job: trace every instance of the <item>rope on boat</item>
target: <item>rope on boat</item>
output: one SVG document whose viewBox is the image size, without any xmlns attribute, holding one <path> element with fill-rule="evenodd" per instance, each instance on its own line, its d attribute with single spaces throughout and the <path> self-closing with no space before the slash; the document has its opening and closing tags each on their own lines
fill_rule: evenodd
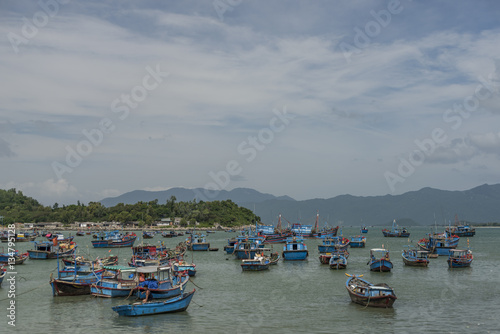
<svg viewBox="0 0 500 334">
<path fill-rule="evenodd" d="M 200 287 L 197 285 L 191 280 L 188 281 L 197 287 L 197 288 L 202 289 L 204 288 Z"/>
</svg>

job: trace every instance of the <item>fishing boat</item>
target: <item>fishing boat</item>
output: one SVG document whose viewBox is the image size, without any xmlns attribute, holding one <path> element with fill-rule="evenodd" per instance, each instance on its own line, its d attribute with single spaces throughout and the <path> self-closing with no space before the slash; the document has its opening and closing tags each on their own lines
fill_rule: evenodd
<svg viewBox="0 0 500 334">
<path fill-rule="evenodd" d="M 177 233 L 174 231 L 165 231 L 161 233 L 162 237 L 166 238 L 170 238 L 177 237 Z"/>
<path fill-rule="evenodd" d="M 143 239 L 150 239 L 154 238 L 154 232 L 143 231 Z"/>
<path fill-rule="evenodd" d="M 426 251 L 419 250 L 413 249 L 404 249 L 402 252 L 402 257 L 404 264 L 408 266 L 427 267 L 429 263 L 428 254 L 430 252 Z"/>
<path fill-rule="evenodd" d="M 62 261 L 65 266 L 90 266 L 88 267 L 112 266 L 118 264 L 118 256 L 111 255 L 103 258 L 98 258 L 94 260 L 89 259 L 82 256 L 78 256 L 73 258 L 72 257 L 68 258 L 63 258 Z"/>
<path fill-rule="evenodd" d="M 367 264 L 370 266 L 370 271 L 381 272 L 389 272 L 393 268 L 393 264 L 390 260 L 389 251 L 385 249 L 381 248 L 370 249 L 370 259 Z"/>
<path fill-rule="evenodd" d="M 168 249 L 162 245 L 158 247 L 154 245 L 145 244 L 143 245 L 132 247 L 132 257 L 128 265 L 131 267 L 158 266 L 167 265 L 170 259 Z"/>
<path fill-rule="evenodd" d="M 253 236 L 239 236 L 237 242 L 234 246 L 233 254 L 236 258 L 240 260 L 245 259 L 253 259 L 256 253 L 266 250 L 264 247 L 264 241 L 263 237 Z"/>
<path fill-rule="evenodd" d="M 4 266 L 0 266 L 0 287 L 2 283 L 4 279 L 4 278 L 6 275 L 6 268 L 5 270 Z"/>
<path fill-rule="evenodd" d="M 146 267 L 141 267 L 137 268 L 137 273 L 139 276 L 139 281 L 135 293 L 138 298 L 143 299 L 146 297 L 146 286 L 149 290 L 153 299 L 169 298 L 181 294 L 189 280 L 189 276 L 181 273 L 174 274 L 171 266 L 148 266 Z"/>
<path fill-rule="evenodd" d="M 448 256 L 451 250 L 457 248 L 458 244 L 460 238 L 456 235 L 451 235 L 446 231 L 443 233 L 428 234 L 428 238 L 423 238 L 419 240 L 418 245 L 421 250 L 427 251 L 431 254 L 436 254 L 442 256 Z"/>
<path fill-rule="evenodd" d="M 112 307 L 113 311 L 117 312 L 121 316 L 139 316 L 159 314 L 185 311 L 188 307 L 195 292 L 195 290 L 187 293 L 183 293 L 179 295 L 169 299 L 162 301 L 153 301 L 144 303 L 136 302 L 132 304 L 128 304 L 117 306 Z"/>
<path fill-rule="evenodd" d="M 349 244 L 351 248 L 364 248 L 366 243 L 366 237 L 358 235 L 359 236 L 351 236 L 350 242 Z"/>
<path fill-rule="evenodd" d="M 80 230 L 76 232 L 76 236 L 85 236 L 85 232 Z"/>
<path fill-rule="evenodd" d="M 278 264 L 279 261 L 281 257 L 279 253 L 277 252 L 273 252 L 272 254 L 271 252 L 270 259 L 270 265 L 274 265 Z"/>
<path fill-rule="evenodd" d="M 460 237 L 471 237 L 475 235 L 475 229 L 473 228 L 468 224 L 462 223 L 458 220 L 458 216 L 456 214 L 455 217 L 455 221 L 454 226 L 450 226 L 445 229 L 447 233 L 456 235 Z"/>
<path fill-rule="evenodd" d="M 238 241 L 237 238 L 230 238 L 232 239 L 228 239 L 228 244 L 224 246 L 224 250 L 226 253 L 227 254 L 233 254 L 235 245 Z"/>
<path fill-rule="evenodd" d="M 70 235 L 67 237 L 65 236 L 61 233 L 49 233 L 45 235 L 47 239 L 51 241 L 55 238 L 57 238 L 57 241 L 60 242 L 71 242 L 74 238 L 75 237 Z"/>
<path fill-rule="evenodd" d="M 54 259 L 73 256 L 76 250 L 77 246 L 75 242 L 64 242 L 60 243 L 45 241 L 37 242 L 39 241 L 34 241 L 34 249 L 28 251 L 28 255 L 30 259 Z"/>
<path fill-rule="evenodd" d="M 28 253 L 21 253 L 20 254 L 18 250 L 11 251 L 10 253 L 6 253 L 3 248 L 4 247 L 0 247 L 0 264 L 19 265 L 23 264 L 28 257 Z"/>
<path fill-rule="evenodd" d="M 296 236 L 292 237 L 289 237 L 286 242 L 283 249 L 282 256 L 285 261 L 289 261 L 306 260 L 308 256 L 308 252 L 306 244 L 304 243 L 304 239 L 300 236 Z"/>
<path fill-rule="evenodd" d="M 93 235 L 96 240 L 91 241 L 94 248 L 113 248 L 128 247 L 132 247 L 136 240 L 138 236 L 134 233 L 129 233 L 123 234 L 117 230 L 114 231 L 102 232 Z"/>
<path fill-rule="evenodd" d="M 460 250 L 456 249 L 452 249 L 447 260 L 447 261 L 449 268 L 461 268 L 470 267 L 473 260 L 473 256 L 471 251 L 469 250 L 471 249 Z"/>
<path fill-rule="evenodd" d="M 340 254 L 346 258 L 346 260 L 349 256 L 349 252 L 346 250 L 337 250 L 333 252 L 321 253 L 320 252 L 319 259 L 321 264 L 325 264 L 328 265 L 333 254 L 336 253 Z"/>
<path fill-rule="evenodd" d="M 393 289 L 385 283 L 373 284 L 360 278 L 364 275 L 351 275 L 345 274 L 349 277 L 346 282 L 346 287 L 352 302 L 365 306 L 384 308 L 391 308 L 397 298 Z"/>
<path fill-rule="evenodd" d="M 241 265 L 242 270 L 245 271 L 261 271 L 269 269 L 270 264 L 270 260 L 269 257 L 264 256 L 263 253 L 259 254 L 258 252 L 254 257 L 253 259 L 243 259 Z"/>
<path fill-rule="evenodd" d="M 396 224 L 396 220 L 394 220 L 393 223 L 391 230 L 387 229 L 383 229 L 382 232 L 385 238 L 386 237 L 408 237 L 410 236 L 410 232 L 405 228 L 401 228 Z"/>
<path fill-rule="evenodd" d="M 195 251 L 208 251 L 210 247 L 210 243 L 206 241 L 206 239 L 205 235 L 201 234 L 197 234 L 191 233 L 189 237 L 186 241 L 188 246 L 188 250 Z"/>
<path fill-rule="evenodd" d="M 322 240 L 322 244 L 318 245 L 318 249 L 319 253 L 323 253 L 334 252 L 338 250 L 346 250 L 349 246 L 350 242 L 348 239 L 341 236 L 336 237 L 338 236 L 330 238 L 326 238 Z"/>
<path fill-rule="evenodd" d="M 36 239 L 37 235 L 33 233 L 27 233 L 29 232 L 24 233 L 10 234 L 8 232 L 4 232 L 0 237 L 1 242 L 9 242 L 9 241 L 17 243 L 20 242 L 26 242 L 33 241 Z"/>
<path fill-rule="evenodd" d="M 187 276 L 194 277 L 196 274 L 196 266 L 194 263 L 190 263 L 181 259 L 172 262 L 172 266 L 174 273 L 185 272 L 189 275 Z"/>
<path fill-rule="evenodd" d="M 367 229 L 366 225 L 362 225 L 360 229 L 360 233 L 368 233 L 368 227 Z"/>
<path fill-rule="evenodd" d="M 347 265 L 347 258 L 340 252 L 334 252 L 331 257 L 329 261 L 329 265 L 330 269 L 338 269 L 336 270 L 342 269 L 346 269 Z"/>
<path fill-rule="evenodd" d="M 99 280 L 95 283 L 91 285 L 91 295 L 98 297 L 104 297 L 108 298 L 119 297 L 126 297 L 131 295 L 135 291 L 139 281 L 137 274 L 137 268 L 115 265 L 117 266 L 102 266 L 105 271 Z"/>
<path fill-rule="evenodd" d="M 80 266 L 76 265 L 71 267 L 66 266 L 60 271 L 58 263 L 58 274 L 57 278 L 53 278 L 52 272 L 50 276 L 50 284 L 52 288 L 53 296 L 66 296 L 85 295 L 89 295 L 91 291 L 91 285 L 96 283 L 101 277 L 105 270 L 87 266 Z"/>
</svg>

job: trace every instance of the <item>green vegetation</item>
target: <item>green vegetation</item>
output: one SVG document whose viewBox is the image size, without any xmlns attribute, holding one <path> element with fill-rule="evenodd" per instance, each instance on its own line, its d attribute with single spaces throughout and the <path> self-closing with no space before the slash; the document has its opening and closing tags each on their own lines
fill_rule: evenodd
<svg viewBox="0 0 500 334">
<path fill-rule="evenodd" d="M 251 210 L 239 206 L 230 200 L 207 202 L 194 200 L 189 202 L 176 202 L 175 196 L 170 197 L 165 204 L 159 204 L 157 200 L 126 205 L 122 203 L 112 207 L 105 207 L 98 202 L 90 202 L 87 206 L 81 203 L 65 206 L 59 206 L 57 202 L 51 207 L 45 207 L 34 199 L 24 196 L 22 192 L 15 189 L 4 190 L 0 189 L 0 216 L 3 216 L 3 225 L 19 222 L 24 223 L 53 222 L 60 222 L 67 225 L 76 221 L 85 222 L 117 221 L 121 222 L 140 221 L 145 225 L 149 225 L 164 218 L 181 217 L 181 226 L 193 225 L 197 221 L 201 227 L 210 227 L 216 223 L 226 227 L 231 227 L 252 224 L 256 221 L 260 221 L 260 217 L 254 215 Z"/>
</svg>

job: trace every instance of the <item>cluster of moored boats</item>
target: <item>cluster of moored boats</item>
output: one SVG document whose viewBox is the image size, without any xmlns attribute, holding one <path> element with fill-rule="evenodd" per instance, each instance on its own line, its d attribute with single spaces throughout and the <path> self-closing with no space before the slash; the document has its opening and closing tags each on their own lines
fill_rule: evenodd
<svg viewBox="0 0 500 334">
<path fill-rule="evenodd" d="M 92 244 L 94 248 L 106 248 L 129 247 L 133 251 L 127 265 L 118 265 L 118 257 L 111 255 L 104 258 L 90 259 L 76 255 L 77 245 L 72 236 L 68 237 L 57 233 L 45 234 L 46 241 L 33 241 L 34 247 L 25 253 L 13 252 L 0 254 L 0 263 L 21 265 L 27 258 L 35 260 L 58 259 L 57 275 L 50 275 L 50 283 L 54 296 L 92 295 L 98 297 L 135 297 L 137 301 L 112 308 L 120 315 L 133 316 L 181 311 L 188 307 L 195 291 L 186 292 L 186 286 L 192 276 L 196 276 L 196 264 L 184 261 L 185 251 L 213 251 L 204 234 L 190 232 L 188 238 L 172 249 L 165 247 L 162 242 L 159 246 L 144 244 L 133 247 L 138 235 L 134 233 L 122 233 L 118 231 L 94 233 Z M 347 269 L 348 248 L 365 248 L 367 238 L 362 235 L 368 232 L 367 226 L 362 226 L 358 235 L 347 238 L 337 234 L 338 228 L 326 228 L 321 231 L 295 223 L 288 231 L 257 224 L 254 230 L 243 231 L 239 236 L 229 239 L 224 251 L 239 260 L 243 271 L 260 271 L 267 270 L 280 261 L 304 261 L 310 254 L 304 239 L 314 238 L 322 241 L 318 245 L 319 261 L 335 270 Z M 453 268 L 469 267 L 474 259 L 470 249 L 457 249 L 459 237 L 448 229 L 441 233 L 430 234 L 418 241 L 417 248 L 406 247 L 401 253 L 404 266 L 428 267 L 431 258 L 443 255 L 448 256 L 448 267 Z M 397 298 L 393 289 L 386 284 L 373 284 L 361 278 L 364 276 L 347 274 L 346 288 L 352 301 L 366 306 L 381 307 L 391 307 Z M 368 262 L 369 270 L 375 272 L 389 272 L 394 268 L 388 250 L 382 247 L 370 249 Z M 382 230 L 385 237 L 407 237 L 410 233 L 405 229 L 400 229 L 394 222 L 392 230 Z M 282 252 L 274 252 L 267 244 L 283 243 Z M 6 272 L 5 268 L 0 268 L 0 284 Z"/>
</svg>

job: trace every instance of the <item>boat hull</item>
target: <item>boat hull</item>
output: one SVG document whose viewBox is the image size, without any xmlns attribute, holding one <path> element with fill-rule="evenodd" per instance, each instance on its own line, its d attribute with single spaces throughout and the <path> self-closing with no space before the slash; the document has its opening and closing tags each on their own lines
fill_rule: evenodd
<svg viewBox="0 0 500 334">
<path fill-rule="evenodd" d="M 135 242 L 137 238 L 138 237 L 133 237 L 128 239 L 119 241 L 113 240 L 101 240 L 91 241 L 94 248 L 113 248 L 128 247 L 132 247 Z"/>
<path fill-rule="evenodd" d="M 393 266 L 392 262 L 389 261 L 384 259 L 380 259 L 382 260 L 375 260 L 370 261 L 369 266 L 370 264 L 370 271 L 379 272 L 388 272 L 392 270 Z"/>
<path fill-rule="evenodd" d="M 188 246 L 191 251 L 208 251 L 210 247 L 210 243 L 194 243 Z"/>
<path fill-rule="evenodd" d="M 195 289 L 191 292 L 183 294 L 164 301 L 152 302 L 145 303 L 143 304 L 139 303 L 135 303 L 131 305 L 125 305 L 115 306 L 111 309 L 116 312 L 121 316 L 141 316 L 168 313 L 185 311 L 188 307 L 195 292 Z"/>
<path fill-rule="evenodd" d="M 284 250 L 282 254 L 283 260 L 288 261 L 295 261 L 306 260 L 308 256 L 308 250 Z"/>
</svg>

